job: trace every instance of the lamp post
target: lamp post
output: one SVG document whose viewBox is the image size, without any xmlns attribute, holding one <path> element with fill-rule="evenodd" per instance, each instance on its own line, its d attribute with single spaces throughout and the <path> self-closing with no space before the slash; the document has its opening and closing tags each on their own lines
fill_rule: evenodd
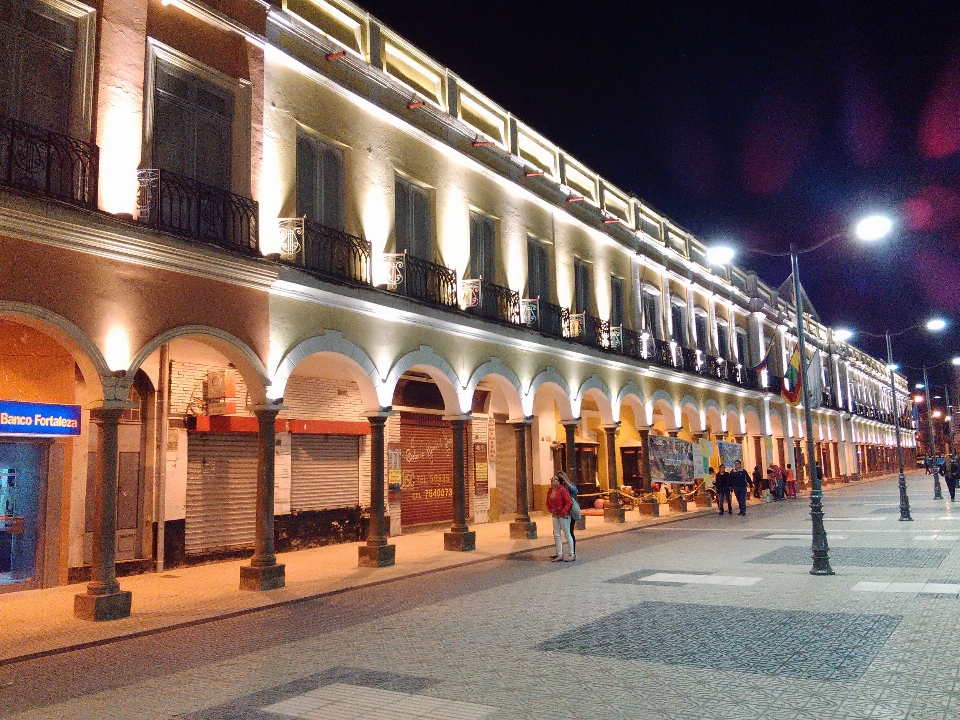
<svg viewBox="0 0 960 720">
<path fill-rule="evenodd" d="M 817 466 L 812 428 L 813 424 L 810 404 L 802 302 L 798 256 L 814 251 L 837 239 L 848 236 L 848 232 L 844 231 L 828 237 L 807 248 L 800 249 L 792 242 L 788 253 L 777 253 L 753 250 L 759 254 L 790 258 L 794 290 L 794 303 L 796 312 L 797 334 L 800 353 L 800 379 L 804 409 L 804 419 L 807 447 L 807 456 L 811 481 L 810 510 L 812 525 L 812 553 L 813 565 L 809 574 L 818 575 L 831 575 L 835 574 L 829 562 L 829 549 L 823 519 L 822 486 Z M 890 232 L 892 224 L 889 219 L 875 214 L 862 220 L 856 226 L 855 233 L 858 238 L 865 241 L 879 240 Z M 708 260 L 715 264 L 724 264 L 733 259 L 733 252 L 727 247 L 708 248 Z"/>
<path fill-rule="evenodd" d="M 932 470 L 934 483 L 934 500 L 943 500 L 942 495 L 941 486 L 939 480 L 939 468 L 936 459 L 935 435 L 933 422 L 932 409 L 928 378 L 927 367 L 924 365 L 923 370 L 929 430 L 930 432 Z"/>
</svg>

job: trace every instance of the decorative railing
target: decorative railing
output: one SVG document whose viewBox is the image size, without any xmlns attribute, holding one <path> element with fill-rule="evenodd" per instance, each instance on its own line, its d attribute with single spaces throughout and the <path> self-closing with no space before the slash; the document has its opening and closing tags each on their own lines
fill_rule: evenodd
<svg viewBox="0 0 960 720">
<path fill-rule="evenodd" d="M 616 330 L 619 337 L 620 346 L 616 349 L 626 356 L 638 360 L 646 360 L 646 343 L 643 335 L 626 328 L 611 328 L 611 348 L 613 349 L 613 340 Z"/>
<path fill-rule="evenodd" d="M 387 266 L 388 277 L 386 288 L 391 291 L 400 293 L 409 297 L 445 307 L 458 307 L 456 272 L 444 266 L 421 259 L 406 252 L 400 254 L 385 254 L 383 258 Z"/>
<path fill-rule="evenodd" d="M 521 324 L 536 329 L 545 334 L 559 338 L 564 337 L 564 314 L 568 312 L 559 306 L 538 298 L 536 299 L 521 299 Z"/>
<path fill-rule="evenodd" d="M 564 333 L 567 338 L 592 347 L 605 349 L 609 347 L 609 327 L 608 323 L 586 313 L 572 313 L 567 310 L 563 310 Z"/>
<path fill-rule="evenodd" d="M 653 338 L 653 348 L 652 361 L 665 367 L 673 367 L 675 366 L 672 348 L 669 341 Z"/>
<path fill-rule="evenodd" d="M 281 259 L 322 276 L 370 284 L 372 275 L 371 245 L 369 241 L 309 220 L 305 218 L 283 218 L 279 220 L 281 243 Z"/>
<path fill-rule="evenodd" d="M 677 347 L 680 364 L 680 368 L 688 372 L 695 373 L 699 373 L 700 369 L 700 361 L 699 352 L 696 348 L 681 347 Z"/>
<path fill-rule="evenodd" d="M 97 187 L 99 150 L 97 146 L 51 131 L 18 121 L 6 116 L 0 116 L 0 185 L 43 195 L 67 202 L 95 208 L 97 203 Z"/>
<path fill-rule="evenodd" d="M 481 279 L 465 280 L 461 282 L 464 309 L 468 312 L 488 319 L 511 324 L 519 324 L 521 314 L 519 292 L 485 281 Z"/>
<path fill-rule="evenodd" d="M 139 189 L 138 197 L 139 221 L 155 229 L 231 249 L 254 251 L 258 250 L 258 205 L 255 201 L 162 169 L 143 169 L 138 171 Z"/>
<path fill-rule="evenodd" d="M 706 355 L 705 374 L 716 379 L 724 380 L 728 377 L 726 367 L 730 364 L 724 358 L 710 355 Z"/>
</svg>

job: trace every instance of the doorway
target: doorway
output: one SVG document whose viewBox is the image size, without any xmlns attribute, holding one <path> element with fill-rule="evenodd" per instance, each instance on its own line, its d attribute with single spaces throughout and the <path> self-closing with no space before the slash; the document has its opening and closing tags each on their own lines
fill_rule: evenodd
<svg viewBox="0 0 960 720">
<path fill-rule="evenodd" d="M 28 442 L 1 442 L 0 447 L 0 586 L 29 583 L 31 587 L 40 585 L 40 569 L 36 560 L 41 556 L 42 530 L 41 523 L 46 476 L 46 445 Z"/>
</svg>

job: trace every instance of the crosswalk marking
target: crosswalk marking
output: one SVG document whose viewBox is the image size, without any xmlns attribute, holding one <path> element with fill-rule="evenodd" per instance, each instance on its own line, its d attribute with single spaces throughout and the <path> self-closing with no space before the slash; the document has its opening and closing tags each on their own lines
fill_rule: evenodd
<svg viewBox="0 0 960 720">
<path fill-rule="evenodd" d="M 960 584 L 947 583 L 899 582 L 878 582 L 860 581 L 851 590 L 859 592 L 904 593 L 919 594 L 955 594 L 960 595 Z"/>
<path fill-rule="evenodd" d="M 747 577 L 712 575 L 702 575 L 675 573 L 656 573 L 639 579 L 639 581 L 648 582 L 696 584 L 739 586 L 745 587 L 754 585 L 762 579 L 758 577 Z"/>
</svg>

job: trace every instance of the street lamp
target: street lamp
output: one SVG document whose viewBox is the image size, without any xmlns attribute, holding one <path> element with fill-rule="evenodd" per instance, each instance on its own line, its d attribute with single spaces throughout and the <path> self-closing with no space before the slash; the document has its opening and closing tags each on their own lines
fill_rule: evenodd
<svg viewBox="0 0 960 720">
<path fill-rule="evenodd" d="M 891 339 L 907 332 L 922 327 L 919 323 L 893 333 L 888 330 L 881 335 L 861 331 L 861 334 L 876 338 L 885 337 L 887 352 L 887 365 L 893 405 L 899 474 L 898 479 L 900 521 L 912 521 L 906 485 L 897 398 L 894 377 L 894 372 L 900 367 L 893 362 L 892 347 Z M 939 332 L 947 326 L 943 319 L 935 318 L 927 321 L 923 326 L 932 332 Z M 929 410 L 929 383 L 926 376 L 926 369 L 924 369 L 924 381 L 922 387 L 926 389 L 928 412 Z M 935 466 L 934 470 L 935 498 L 939 496 L 940 488 Z M 922 396 L 918 395 L 914 398 L 917 402 L 922 401 Z M 920 389 L 921 385 L 918 383 L 916 388 Z"/>
<path fill-rule="evenodd" d="M 849 231 L 843 231 L 828 237 L 809 247 L 801 249 L 791 242 L 788 253 L 777 253 L 755 250 L 750 251 L 765 255 L 790 258 L 793 283 L 800 361 L 800 379 L 804 408 L 804 419 L 807 444 L 807 456 L 811 481 L 810 510 L 812 525 L 812 552 L 813 566 L 809 572 L 814 575 L 831 575 L 835 574 L 829 562 L 829 549 L 823 520 L 822 487 L 816 460 L 810 404 L 804 329 L 798 256 L 812 252 L 835 240 L 849 235 Z M 855 227 L 854 233 L 858 239 L 869 242 L 878 240 L 887 235 L 892 228 L 892 222 L 884 216 L 874 215 L 863 218 Z M 725 262 L 730 262 L 736 254 L 731 247 L 717 246 L 708 250 L 708 258 L 725 258 Z"/>
</svg>

